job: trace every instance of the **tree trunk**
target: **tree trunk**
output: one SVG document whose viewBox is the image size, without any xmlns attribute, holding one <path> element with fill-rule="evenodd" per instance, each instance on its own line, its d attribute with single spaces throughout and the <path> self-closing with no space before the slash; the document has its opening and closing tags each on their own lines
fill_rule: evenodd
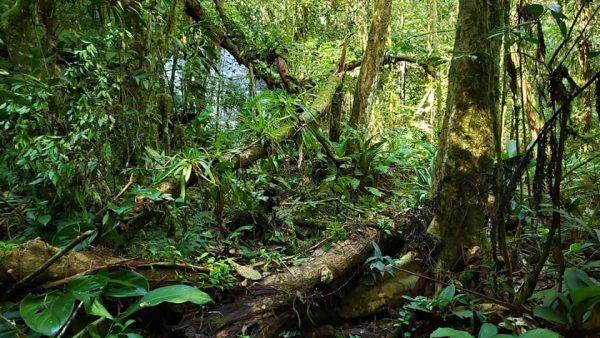
<svg viewBox="0 0 600 338">
<path fill-rule="evenodd" d="M 584 84 L 591 79 L 592 73 L 590 66 L 589 57 L 590 52 L 592 52 L 592 43 L 590 39 L 590 31 L 584 29 L 586 24 L 589 20 L 593 13 L 594 7 L 589 5 L 592 3 L 588 1 L 587 7 L 583 11 L 583 15 L 580 21 L 580 30 L 582 37 L 577 45 L 578 57 Z M 593 106 L 593 92 L 591 88 L 583 93 L 584 102 L 583 111 L 584 131 L 589 132 L 592 126 Z M 584 0 L 580 0 L 578 5 L 583 5 Z"/>
<path fill-rule="evenodd" d="M 455 55 L 451 63 L 446 111 L 442 123 L 442 131 L 434 175 L 434 194 L 439 202 L 429 231 L 441 239 L 439 262 L 442 269 L 454 267 L 461 258 L 463 246 L 471 247 L 482 244 L 484 226 L 494 160 L 496 132 L 494 126 L 498 126 L 499 70 L 500 42 L 484 38 L 485 36 L 503 25 L 503 0 L 482 1 L 478 0 L 460 0 L 459 12 L 454 50 Z"/>
<path fill-rule="evenodd" d="M 355 128 L 361 126 L 366 126 L 368 121 L 368 109 L 379 68 L 382 62 L 391 18 L 392 0 L 377 0 L 375 6 L 364 59 L 360 72 L 352 109 L 352 114 L 350 120 L 350 125 Z"/>
</svg>

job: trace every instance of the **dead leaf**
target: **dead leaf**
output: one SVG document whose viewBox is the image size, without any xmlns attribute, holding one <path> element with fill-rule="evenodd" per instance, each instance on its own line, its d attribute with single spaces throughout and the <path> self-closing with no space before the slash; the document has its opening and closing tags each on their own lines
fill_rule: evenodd
<svg viewBox="0 0 600 338">
<path fill-rule="evenodd" d="M 231 262 L 232 267 L 243 277 L 250 280 L 255 281 L 261 280 L 263 278 L 262 277 L 261 273 L 253 269 L 253 268 L 241 265 L 234 262 Z"/>
</svg>

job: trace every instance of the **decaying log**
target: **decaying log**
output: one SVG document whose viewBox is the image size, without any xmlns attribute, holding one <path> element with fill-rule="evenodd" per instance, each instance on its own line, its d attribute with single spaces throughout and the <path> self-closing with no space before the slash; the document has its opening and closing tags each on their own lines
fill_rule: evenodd
<svg viewBox="0 0 600 338">
<path fill-rule="evenodd" d="M 61 249 L 50 245 L 39 239 L 31 240 L 11 249 L 5 253 L 0 255 L 3 257 L 0 266 L 0 285 L 10 285 L 21 280 L 35 271 L 52 257 L 58 253 Z M 36 283 L 59 280 L 91 269 L 96 266 L 114 264 L 123 261 L 123 259 L 112 257 L 101 251 L 95 252 L 90 251 L 86 252 L 72 252 L 65 255 L 59 259 L 51 266 L 33 280 Z"/>
<path fill-rule="evenodd" d="M 373 250 L 373 241 L 385 246 L 379 228 L 367 227 L 362 231 L 356 232 L 349 239 L 335 244 L 325 253 L 313 256 L 299 266 L 291 267 L 280 273 L 265 278 L 248 287 L 243 295 L 237 295 L 233 301 L 215 306 L 201 319 L 194 319 L 183 324 L 178 330 L 188 337 L 201 337 L 205 335 L 219 337 L 234 337 L 242 333 L 255 337 L 271 337 L 269 329 L 265 327 L 265 323 L 284 323 L 288 326 L 296 322 L 289 318 L 290 310 L 300 306 L 304 301 L 321 299 L 324 295 L 333 295 L 345 287 L 353 279 Z M 396 228 L 411 228 L 413 224 L 423 223 L 418 213 L 409 212 L 397 217 Z M 401 275 L 400 283 L 396 283 L 393 294 L 398 295 L 414 286 L 415 278 Z M 400 262 L 403 266 L 414 267 L 414 255 L 408 255 Z M 396 243 L 397 250 L 402 240 L 395 238 L 385 238 L 387 242 Z M 370 304 L 371 312 L 381 308 L 386 304 Z M 361 315 L 346 308 L 346 317 Z M 321 288 L 322 294 L 314 291 Z M 380 292 L 390 291 L 382 288 Z M 365 297 L 365 304 L 370 302 Z M 389 283 L 385 288 L 390 288 Z"/>
<path fill-rule="evenodd" d="M 389 307 L 396 307 L 402 304 L 403 300 L 402 296 L 411 293 L 417 284 L 419 277 L 415 275 L 400 271 L 395 271 L 393 266 L 387 266 L 391 273 L 387 273 L 382 277 L 378 277 L 374 285 L 358 284 L 342 294 L 340 304 L 337 310 L 337 314 L 342 318 L 346 319 L 361 318 L 376 314 Z M 418 273 L 423 272 L 424 265 L 415 252 L 409 252 L 395 262 L 397 267 Z"/>
<path fill-rule="evenodd" d="M 94 248 L 81 252 L 71 252 L 63 256 L 32 281 L 36 284 L 33 290 L 44 290 L 63 286 L 69 282 L 81 276 L 94 273 L 102 269 L 126 269 L 135 270 L 145 276 L 152 285 L 158 286 L 168 284 L 179 283 L 182 278 L 192 281 L 196 281 L 201 273 L 210 271 L 206 268 L 194 265 L 164 262 L 150 262 L 139 260 L 131 260 L 113 256 L 105 250 Z M 28 276 L 45 264 L 51 258 L 62 250 L 38 239 L 26 242 L 5 252 L 0 252 L 0 286 L 11 286 Z"/>
</svg>

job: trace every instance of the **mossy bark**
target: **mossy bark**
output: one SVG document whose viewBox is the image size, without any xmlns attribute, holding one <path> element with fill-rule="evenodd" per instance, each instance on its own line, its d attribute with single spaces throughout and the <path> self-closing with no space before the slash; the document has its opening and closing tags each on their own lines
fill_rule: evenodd
<svg viewBox="0 0 600 338">
<path fill-rule="evenodd" d="M 15 62 L 14 57 L 21 46 L 28 41 L 27 35 L 32 28 L 35 20 L 35 15 L 37 6 L 40 0 L 17 0 L 12 7 L 3 13 L 0 19 L 0 32 L 3 41 L 12 61 Z"/>
<path fill-rule="evenodd" d="M 435 165 L 434 180 L 434 195 L 438 201 L 438 206 L 429 231 L 440 239 L 441 244 L 439 260 L 441 269 L 453 268 L 461 260 L 463 247 L 472 247 L 484 244 L 483 229 L 490 200 L 491 177 L 494 161 L 496 133 L 494 126 L 498 125 L 499 77 L 499 63 L 500 41 L 487 39 L 486 35 L 502 27 L 503 23 L 503 0 L 482 1 L 478 0 L 460 0 L 459 12 L 454 50 L 455 55 L 451 62 L 447 104 L 442 123 L 442 131 Z"/>
<path fill-rule="evenodd" d="M 392 0 L 377 0 L 375 6 L 364 59 L 360 72 L 357 87 L 355 93 L 350 122 L 351 127 L 366 126 L 368 123 L 368 110 L 379 68 L 383 60 L 384 51 L 388 35 L 391 17 L 392 4 Z"/>
</svg>

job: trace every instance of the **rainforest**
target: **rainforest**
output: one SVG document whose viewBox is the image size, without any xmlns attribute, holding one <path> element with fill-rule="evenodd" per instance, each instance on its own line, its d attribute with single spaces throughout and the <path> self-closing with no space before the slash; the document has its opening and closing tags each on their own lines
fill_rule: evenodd
<svg viewBox="0 0 600 338">
<path fill-rule="evenodd" d="M 421 337 L 480 338 L 543 338 L 600 337 L 600 0 L 0 0 L 0 338 L 48 337 L 65 338 L 215 337 L 402 338 Z"/>
</svg>

